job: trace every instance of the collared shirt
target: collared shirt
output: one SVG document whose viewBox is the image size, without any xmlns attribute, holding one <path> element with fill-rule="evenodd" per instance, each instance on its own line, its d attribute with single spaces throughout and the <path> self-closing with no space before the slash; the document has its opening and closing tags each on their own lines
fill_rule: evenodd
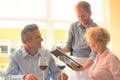
<svg viewBox="0 0 120 80">
<path fill-rule="evenodd" d="M 87 26 L 89 27 L 87 28 L 85 28 L 81 25 L 80 24 L 78 21 L 74 23 L 73 23 L 70 28 L 69 33 L 67 44 L 67 46 L 73 49 L 73 53 L 72 51 L 73 56 L 77 57 L 86 58 L 91 58 L 89 59 L 94 60 L 97 53 L 92 51 L 91 50 L 86 40 L 84 35 L 85 35 L 86 30 L 90 28 L 91 27 L 97 27 L 97 24 L 93 22 Z"/>
<path fill-rule="evenodd" d="M 102 54 L 98 54 L 96 60 L 95 58 L 95 62 L 91 68 L 89 72 L 89 76 L 91 77 L 91 80 L 120 80 L 120 61 L 113 53 L 108 50 L 110 49 L 106 49 Z"/>
<path fill-rule="evenodd" d="M 38 63 L 39 57 L 43 56 L 47 57 L 48 61 L 49 61 L 47 69 L 46 68 L 44 75 L 45 73 L 45 80 L 50 80 L 50 76 L 51 76 L 53 80 L 57 80 L 57 74 L 61 72 L 60 71 L 58 67 L 57 67 L 53 58 L 50 52 L 47 50 L 43 48 L 38 49 L 38 51 L 35 56 L 33 56 L 29 55 L 27 51 L 23 48 L 21 49 L 20 49 L 14 54 L 12 54 L 10 58 L 10 62 L 7 70 L 6 79 L 7 80 L 7 78 L 10 78 L 10 80 L 23 80 L 23 75 L 32 74 L 34 74 L 41 80 L 43 79 L 43 74 L 39 67 L 38 68 Z"/>
</svg>

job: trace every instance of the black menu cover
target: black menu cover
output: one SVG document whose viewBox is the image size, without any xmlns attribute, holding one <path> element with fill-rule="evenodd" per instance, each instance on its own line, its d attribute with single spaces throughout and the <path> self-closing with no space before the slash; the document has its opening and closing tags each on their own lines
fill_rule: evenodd
<svg viewBox="0 0 120 80">
<path fill-rule="evenodd" d="M 79 63 L 73 59 L 69 56 L 64 53 L 59 49 L 55 49 L 55 50 L 50 52 L 56 57 L 61 56 L 65 56 L 65 58 L 69 61 L 74 63 L 74 65 L 75 63 L 77 67 L 82 67 L 82 64 Z M 66 66 L 67 64 L 71 69 L 73 68 L 69 65 L 71 64 L 69 64 L 64 61 L 65 60 L 59 59 L 62 61 L 66 63 Z"/>
</svg>

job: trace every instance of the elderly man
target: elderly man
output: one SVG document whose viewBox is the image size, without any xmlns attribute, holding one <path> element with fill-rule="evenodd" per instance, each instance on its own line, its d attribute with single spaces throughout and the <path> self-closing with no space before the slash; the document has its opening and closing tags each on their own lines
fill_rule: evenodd
<svg viewBox="0 0 120 80">
<path fill-rule="evenodd" d="M 21 38 L 24 45 L 24 47 L 16 51 L 16 53 L 12 54 L 10 58 L 10 62 L 8 67 L 6 77 L 5 79 L 8 80 L 43 80 L 43 77 L 44 79 L 45 80 L 50 80 L 51 77 L 52 79 L 53 80 L 60 80 L 62 75 L 64 80 L 67 80 L 68 78 L 68 77 L 65 73 L 61 74 L 60 75 L 60 71 L 59 69 L 56 65 L 54 60 L 51 54 L 48 50 L 41 47 L 41 43 L 43 40 L 42 36 L 41 38 L 41 32 L 40 34 L 39 27 L 35 24 L 28 24 L 30 25 L 26 25 L 23 29 L 21 33 Z M 48 65 L 47 68 L 44 73 L 44 77 L 43 76 L 42 70 L 40 69 L 38 65 L 39 59 L 41 57 L 47 57 L 48 61 Z"/>
</svg>

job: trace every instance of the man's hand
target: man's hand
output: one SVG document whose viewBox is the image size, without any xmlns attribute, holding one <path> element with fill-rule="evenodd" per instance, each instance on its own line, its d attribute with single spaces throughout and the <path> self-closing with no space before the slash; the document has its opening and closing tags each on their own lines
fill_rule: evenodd
<svg viewBox="0 0 120 80">
<path fill-rule="evenodd" d="M 57 46 L 54 48 L 62 50 L 63 49 L 59 46 Z"/>
<path fill-rule="evenodd" d="M 70 49 L 68 46 L 64 46 L 62 49 L 60 46 L 56 46 L 56 48 L 61 50 L 65 53 L 67 53 L 71 50 Z"/>
<path fill-rule="evenodd" d="M 57 78 L 58 76 L 58 80 L 68 80 L 68 76 L 64 73 L 60 74 L 58 74 Z"/>
<path fill-rule="evenodd" d="M 33 74 L 27 74 L 29 75 L 25 75 L 23 80 L 39 80 L 37 76 Z"/>
</svg>

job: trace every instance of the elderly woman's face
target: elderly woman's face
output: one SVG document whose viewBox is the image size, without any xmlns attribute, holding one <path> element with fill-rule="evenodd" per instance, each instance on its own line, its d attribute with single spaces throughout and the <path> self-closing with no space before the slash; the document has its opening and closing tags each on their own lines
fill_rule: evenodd
<svg viewBox="0 0 120 80">
<path fill-rule="evenodd" d="M 97 51 L 95 47 L 95 43 L 90 40 L 87 38 L 86 39 L 88 43 L 88 44 L 93 51 Z"/>
</svg>

